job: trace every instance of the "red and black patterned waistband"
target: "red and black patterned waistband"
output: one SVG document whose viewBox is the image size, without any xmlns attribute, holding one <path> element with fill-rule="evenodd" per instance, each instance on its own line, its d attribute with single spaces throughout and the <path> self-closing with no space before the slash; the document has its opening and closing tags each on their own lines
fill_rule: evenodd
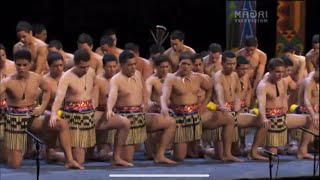
<svg viewBox="0 0 320 180">
<path fill-rule="evenodd" d="M 93 111 L 93 104 L 91 99 L 86 101 L 70 102 L 65 102 L 63 106 L 63 111 L 69 112 L 72 113 L 82 113 L 89 112 Z"/>
<path fill-rule="evenodd" d="M 136 106 L 126 106 L 118 107 L 114 107 L 113 110 L 115 113 L 136 113 L 143 112 L 143 107 L 140 105 Z"/>
</svg>

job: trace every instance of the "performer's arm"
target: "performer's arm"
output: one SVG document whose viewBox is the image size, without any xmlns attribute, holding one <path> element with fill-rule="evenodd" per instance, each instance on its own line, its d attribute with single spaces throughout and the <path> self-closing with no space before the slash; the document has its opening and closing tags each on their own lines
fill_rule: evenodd
<svg viewBox="0 0 320 180">
<path fill-rule="evenodd" d="M 6 79 L 2 79 L 0 82 L 0 98 L 3 97 L 7 87 L 7 80 Z"/>
<path fill-rule="evenodd" d="M 100 79 L 96 78 L 94 80 L 93 90 L 92 88 L 92 93 L 93 107 L 94 109 L 98 106 L 99 102 L 100 85 L 99 80 Z"/>
<path fill-rule="evenodd" d="M 36 64 L 35 73 L 40 74 L 41 76 L 41 74 L 44 70 L 47 64 L 48 49 L 47 46 L 41 46 L 40 48 L 39 46 L 39 51 L 37 57 Z"/>
<path fill-rule="evenodd" d="M 307 54 L 306 57 L 305 61 L 306 59 L 306 67 L 309 74 L 311 72 L 314 71 L 314 69 L 315 69 L 313 64 L 312 61 L 312 56 Z"/>
<path fill-rule="evenodd" d="M 310 85 L 312 77 L 308 78 L 307 78 L 304 83 L 305 87 L 304 94 L 304 105 L 307 109 L 313 121 L 315 121 L 316 117 L 316 112 L 315 112 L 311 102 L 312 94 L 311 96 L 312 91 L 310 87 Z"/>
<path fill-rule="evenodd" d="M 217 75 L 217 72 L 214 76 L 213 74 L 213 81 L 215 93 L 219 104 L 219 108 L 222 110 L 226 110 L 225 107 L 224 92 L 223 87 L 221 83 L 220 76 Z"/>
<path fill-rule="evenodd" d="M 201 76 L 202 81 L 201 82 L 201 90 L 202 88 L 205 92 L 205 98 L 202 103 L 206 108 L 206 106 L 209 102 L 211 100 L 213 87 L 213 82 L 212 82 L 210 77 L 207 75 L 203 75 L 205 76 Z"/>
<path fill-rule="evenodd" d="M 160 98 L 161 108 L 161 112 L 164 116 L 168 116 L 169 114 L 168 109 L 168 105 L 167 103 L 169 102 L 172 90 L 173 84 L 172 80 L 173 81 L 171 76 L 174 76 L 172 75 L 168 75 L 168 76 L 165 80 L 162 87 L 162 94 Z"/>
<path fill-rule="evenodd" d="M 113 109 L 116 102 L 117 101 L 118 91 L 119 88 L 115 78 L 111 78 L 110 80 L 109 87 L 109 93 L 107 101 L 107 116 L 108 114 L 107 118 L 109 118 L 108 116 L 112 115 Z"/>
<path fill-rule="evenodd" d="M 245 101 L 247 102 L 245 102 L 247 107 L 249 108 L 250 106 L 252 96 L 253 98 L 254 93 L 250 82 L 249 77 L 246 81 L 248 82 L 246 82 L 248 85 L 248 87 L 246 96 Z"/>
<path fill-rule="evenodd" d="M 263 124 L 263 128 L 264 127 L 266 128 L 268 123 L 268 119 L 266 117 L 266 92 L 264 83 L 259 83 L 257 89 L 257 95 L 259 111 L 260 118 Z"/>
<path fill-rule="evenodd" d="M 235 72 L 233 76 L 235 76 L 236 82 L 235 97 L 235 102 L 234 100 L 235 106 L 235 111 L 238 112 L 239 112 L 241 108 L 241 104 L 240 95 L 241 87 L 240 80 L 237 74 Z"/>
<path fill-rule="evenodd" d="M 44 110 L 45 110 L 47 106 L 49 101 L 50 101 L 51 92 L 51 88 L 49 84 L 45 79 L 41 77 L 40 84 L 40 86 L 39 86 L 42 91 L 41 107 L 40 105 L 40 107 L 42 111 L 41 110 L 41 114 L 42 114 Z"/>
<path fill-rule="evenodd" d="M 258 85 L 258 84 L 263 77 L 264 73 L 267 60 L 267 55 L 264 53 L 263 53 L 259 55 L 259 59 L 260 57 L 259 61 L 260 61 L 258 66 L 257 69 L 256 76 L 253 87 L 253 91 L 255 91 Z"/>
</svg>

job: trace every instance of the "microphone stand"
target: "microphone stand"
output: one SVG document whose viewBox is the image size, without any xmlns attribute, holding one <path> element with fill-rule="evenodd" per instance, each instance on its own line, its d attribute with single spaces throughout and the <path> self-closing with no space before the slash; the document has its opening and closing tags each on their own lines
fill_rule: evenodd
<svg viewBox="0 0 320 180">
<path fill-rule="evenodd" d="M 36 158 L 37 174 L 37 180 L 39 180 L 40 168 L 40 159 L 39 157 L 40 153 L 43 143 L 43 142 L 30 132 L 27 130 L 24 131 L 36 142 Z"/>
<path fill-rule="evenodd" d="M 273 168 L 272 159 L 272 155 L 270 154 L 268 154 L 269 164 L 269 172 L 270 180 L 272 180 L 272 166 Z"/>
<path fill-rule="evenodd" d="M 313 162 L 314 160 L 313 164 L 314 162 L 313 167 L 313 176 L 317 175 L 316 174 L 316 158 L 317 154 L 320 154 L 320 144 L 319 135 L 317 135 L 314 133 L 302 127 L 299 127 L 299 129 L 312 135 L 316 138 L 314 140 L 317 144 L 317 148 L 316 146 L 317 151 L 314 151 L 314 157 Z M 320 171 L 319 169 L 319 173 L 320 175 Z"/>
</svg>

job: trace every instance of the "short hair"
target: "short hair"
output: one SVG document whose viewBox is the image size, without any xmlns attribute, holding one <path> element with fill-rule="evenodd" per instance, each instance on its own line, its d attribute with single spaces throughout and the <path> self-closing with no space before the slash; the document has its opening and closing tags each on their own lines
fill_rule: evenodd
<svg viewBox="0 0 320 180">
<path fill-rule="evenodd" d="M 152 44 L 149 48 L 149 54 L 155 54 L 159 53 L 162 54 L 165 50 L 163 46 L 156 43 Z"/>
<path fill-rule="evenodd" d="M 16 63 L 17 60 L 21 60 L 24 59 L 29 61 L 27 62 L 31 62 L 32 61 L 32 57 L 31 52 L 26 49 L 21 49 L 19 50 L 18 50 L 14 53 L 13 58 Z"/>
<path fill-rule="evenodd" d="M 291 43 L 288 43 L 284 44 L 284 46 L 282 52 L 285 53 L 289 52 L 292 53 L 295 51 L 295 48 L 293 44 Z"/>
<path fill-rule="evenodd" d="M 76 50 L 74 54 L 74 61 L 75 65 L 81 64 L 80 63 L 81 61 L 86 62 L 88 62 L 90 59 L 90 54 L 86 49 L 82 48 L 81 48 L 77 50 Z"/>
<path fill-rule="evenodd" d="M 48 48 L 53 48 L 54 47 L 59 50 L 63 48 L 63 46 L 61 42 L 62 41 L 56 40 L 51 40 L 49 43 Z"/>
<path fill-rule="evenodd" d="M 16 31 L 17 33 L 21 31 L 24 31 L 30 33 L 28 32 L 32 31 L 32 27 L 30 23 L 26 21 L 19 21 L 16 26 Z"/>
<path fill-rule="evenodd" d="M 102 59 L 104 67 L 108 62 L 110 62 L 115 61 L 117 64 L 117 57 L 115 55 L 107 53 L 106 55 L 105 53 Z"/>
<path fill-rule="evenodd" d="M 284 61 L 280 58 L 272 58 L 271 60 L 270 58 L 269 64 L 268 62 L 267 68 L 269 72 L 272 71 L 277 67 L 281 66 L 285 67 L 285 65 Z"/>
<path fill-rule="evenodd" d="M 88 44 L 89 46 L 93 45 L 93 41 L 92 37 L 88 34 L 84 33 L 81 33 L 78 38 L 78 39 L 77 43 L 82 44 Z"/>
<path fill-rule="evenodd" d="M 194 53 L 192 57 L 195 64 L 196 59 L 200 59 L 203 63 L 203 56 L 199 53 L 195 53 L 195 55 Z"/>
<path fill-rule="evenodd" d="M 246 64 L 244 65 L 249 64 L 250 64 L 250 63 L 247 58 L 244 58 L 246 57 L 239 55 L 241 56 L 238 56 L 236 57 L 237 61 L 237 67 L 239 67 L 241 65 Z"/>
<path fill-rule="evenodd" d="M 0 44 L 0 50 L 2 50 L 6 52 L 6 50 L 5 46 L 1 43 Z"/>
<path fill-rule="evenodd" d="M 195 60 L 193 57 L 193 53 L 189 52 L 182 52 L 181 54 L 180 52 L 179 58 L 179 62 L 183 60 L 184 59 L 189 59 L 193 62 L 191 63 L 194 64 Z"/>
<path fill-rule="evenodd" d="M 226 62 L 227 60 L 227 58 L 235 58 L 236 57 L 235 53 L 229 50 L 227 50 L 223 52 L 222 55 L 222 63 Z"/>
<path fill-rule="evenodd" d="M 109 29 L 105 29 L 102 34 L 102 36 L 107 36 L 116 35 L 116 33 L 115 29 L 111 28 L 107 28 Z"/>
<path fill-rule="evenodd" d="M 126 43 L 124 49 L 127 50 L 134 51 L 132 52 L 138 53 L 139 51 L 139 45 L 135 43 L 131 42 L 127 42 L 129 43 Z"/>
<path fill-rule="evenodd" d="M 39 34 L 43 31 L 46 30 L 45 26 L 42 24 L 33 24 L 32 26 L 32 30 L 33 34 Z"/>
<path fill-rule="evenodd" d="M 125 50 L 121 52 L 119 56 L 119 61 L 121 65 L 125 64 L 127 61 L 127 60 L 131 59 L 135 57 L 133 53 L 128 50 Z"/>
<path fill-rule="evenodd" d="M 167 62 L 171 65 L 170 57 L 167 55 L 162 54 L 154 58 L 153 62 L 154 62 L 155 67 L 159 67 L 161 63 L 166 62 Z"/>
<path fill-rule="evenodd" d="M 284 55 L 282 56 L 281 57 L 281 58 L 283 61 L 285 65 L 285 67 L 291 66 L 295 66 L 294 65 L 292 61 L 288 56 Z"/>
<path fill-rule="evenodd" d="M 107 44 L 108 46 L 113 47 L 114 45 L 114 41 L 112 37 L 110 36 L 109 36 L 105 35 L 107 36 L 102 36 L 100 39 L 100 46 Z"/>
<path fill-rule="evenodd" d="M 221 45 L 220 45 L 216 43 L 213 43 L 209 45 L 208 50 L 209 51 L 213 53 L 217 53 L 218 52 L 222 53 L 222 49 Z"/>
<path fill-rule="evenodd" d="M 244 45 L 247 47 L 257 47 L 258 43 L 258 39 L 254 36 L 248 36 L 245 40 Z"/>
<path fill-rule="evenodd" d="M 181 41 L 185 40 L 185 35 L 182 31 L 178 30 L 173 31 L 170 35 L 170 39 L 174 40 L 177 39 Z"/>
<path fill-rule="evenodd" d="M 314 44 L 319 43 L 319 34 L 315 34 L 312 38 L 312 43 Z"/>
<path fill-rule="evenodd" d="M 57 52 L 49 52 L 47 57 L 47 61 L 49 66 L 54 62 L 58 60 L 62 60 L 63 62 L 63 58 L 61 54 Z"/>
</svg>

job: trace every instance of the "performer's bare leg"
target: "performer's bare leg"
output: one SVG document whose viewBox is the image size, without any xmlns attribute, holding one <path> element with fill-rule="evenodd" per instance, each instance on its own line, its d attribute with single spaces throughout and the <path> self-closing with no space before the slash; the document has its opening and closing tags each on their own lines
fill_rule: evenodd
<svg viewBox="0 0 320 180">
<path fill-rule="evenodd" d="M 319 134 L 319 132 L 313 125 L 310 117 L 305 115 L 299 114 L 287 114 L 286 120 L 288 129 L 291 129 L 301 127 L 306 127 L 309 131 L 314 132 L 317 134 Z M 312 135 L 305 133 L 307 132 L 302 132 L 302 135 L 299 147 L 298 146 L 297 158 L 302 159 L 314 159 L 314 156 L 308 153 L 308 145 L 310 142 L 312 138 Z"/>
<path fill-rule="evenodd" d="M 241 160 L 231 154 L 231 149 L 234 133 L 234 123 L 235 123 L 231 115 L 227 112 L 215 111 L 214 117 L 207 121 L 203 121 L 203 126 L 207 128 L 208 129 L 214 129 L 219 127 L 223 127 L 222 133 L 223 151 L 223 156 L 222 160 L 227 161 L 237 162 L 241 162 Z M 218 151 L 222 149 L 218 148 L 215 152 L 219 154 L 217 155 L 220 156 Z"/>
<path fill-rule="evenodd" d="M 103 122 L 97 127 L 95 127 L 99 130 L 108 129 L 117 129 L 115 136 L 114 142 L 115 142 L 114 146 L 114 150 L 112 160 L 112 164 L 118 166 L 133 166 L 132 162 L 133 158 L 134 146 L 124 146 L 126 140 L 130 129 L 130 122 L 127 118 L 117 115 L 112 116 L 111 118 L 106 121 L 104 118 L 105 118 L 105 114 L 102 115 L 103 118 L 101 122 Z"/>
<path fill-rule="evenodd" d="M 84 169 L 84 167 L 80 165 L 84 162 L 84 149 L 81 150 L 80 153 L 83 152 L 83 154 L 77 154 L 78 151 L 74 151 L 76 152 L 75 156 L 73 156 L 73 152 L 75 149 L 74 147 L 71 151 L 71 139 L 70 132 L 68 124 L 68 122 L 62 119 L 58 118 L 56 122 L 56 125 L 54 129 L 58 131 L 59 133 L 59 138 L 60 144 L 64 151 L 66 158 L 65 167 L 68 168 Z M 49 117 L 47 116 L 40 116 L 39 118 L 35 118 L 32 123 L 31 130 L 35 131 L 48 130 L 47 132 L 50 132 L 49 123 Z"/>
<path fill-rule="evenodd" d="M 164 155 L 167 147 L 173 138 L 175 133 L 176 128 L 176 124 L 175 120 L 171 117 L 165 117 L 159 114 L 156 114 L 150 113 L 145 115 L 146 119 L 147 124 L 146 124 L 148 133 L 149 132 L 153 132 L 159 130 L 163 130 L 160 141 L 159 146 L 154 157 L 154 162 L 157 163 L 175 164 L 177 163 L 165 157 Z"/>
</svg>

